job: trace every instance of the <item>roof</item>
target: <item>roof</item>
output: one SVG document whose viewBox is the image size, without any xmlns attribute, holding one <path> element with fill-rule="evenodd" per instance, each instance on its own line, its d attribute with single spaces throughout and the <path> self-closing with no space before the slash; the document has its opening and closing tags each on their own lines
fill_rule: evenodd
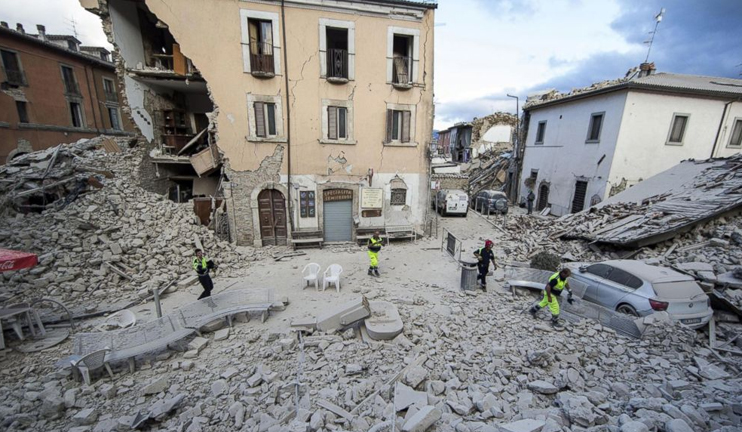
<svg viewBox="0 0 742 432">
<path fill-rule="evenodd" d="M 585 88 L 574 89 L 568 93 L 561 93 L 554 91 L 543 93 L 540 99 L 532 99 L 525 104 L 524 110 L 528 111 L 590 97 L 623 90 L 640 90 L 724 98 L 733 99 L 742 99 L 742 79 L 666 73 L 662 72 L 636 78 L 625 78 L 597 83 Z"/>
<path fill-rule="evenodd" d="M 76 41 L 79 45 L 82 42 L 75 37 L 71 35 L 60 35 L 46 34 L 45 37 L 48 40 L 72 40 Z M 35 35 L 33 36 L 37 37 L 39 36 Z"/>
<path fill-rule="evenodd" d="M 81 46 L 78 48 L 82 51 L 93 51 L 110 53 L 110 51 L 103 47 L 95 46 Z"/>
<path fill-rule="evenodd" d="M 92 56 L 88 53 L 80 52 L 72 50 L 52 42 L 39 39 L 37 35 L 22 33 L 12 29 L 0 26 L 0 35 L 5 35 L 21 39 L 27 42 L 39 44 L 50 50 L 64 54 L 108 68 L 114 68 L 114 63 L 102 60 L 100 57 Z M 46 35 L 47 39 L 57 38 L 57 40 L 63 40 L 61 35 Z M 78 40 L 73 36 L 69 36 L 67 37 L 76 40 Z"/>
<path fill-rule="evenodd" d="M 625 271 L 631 274 L 651 283 L 656 283 L 680 281 L 692 281 L 694 278 L 664 267 L 652 266 L 640 261 L 630 260 L 610 260 L 603 263 Z"/>
<path fill-rule="evenodd" d="M 360 0 L 360 2 L 365 3 L 374 3 L 396 5 L 429 9 L 437 9 L 437 1 L 435 0 L 420 1 L 404 0 Z M 355 2 L 359 2 L 359 0 L 342 0 L 340 1 Z"/>
</svg>

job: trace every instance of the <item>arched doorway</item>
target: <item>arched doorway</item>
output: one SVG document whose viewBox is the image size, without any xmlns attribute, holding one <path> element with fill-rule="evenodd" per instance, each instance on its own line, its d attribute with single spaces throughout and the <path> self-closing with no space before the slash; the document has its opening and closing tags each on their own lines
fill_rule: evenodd
<svg viewBox="0 0 742 432">
<path fill-rule="evenodd" d="M 285 201 L 283 194 L 279 191 L 275 189 L 264 189 L 258 196 L 258 203 L 260 230 L 261 238 L 263 246 L 272 245 L 287 245 L 287 231 Z"/>
<path fill-rule="evenodd" d="M 537 211 L 541 211 L 548 206 L 549 185 L 546 183 L 542 183 L 539 188 L 537 207 Z"/>
</svg>

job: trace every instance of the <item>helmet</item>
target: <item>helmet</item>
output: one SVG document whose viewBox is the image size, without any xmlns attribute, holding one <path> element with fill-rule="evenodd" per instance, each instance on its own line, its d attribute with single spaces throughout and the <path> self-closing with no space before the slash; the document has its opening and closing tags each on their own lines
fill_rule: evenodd
<svg viewBox="0 0 742 432">
<path fill-rule="evenodd" d="M 495 244 L 490 240 L 486 240 L 485 245 L 486 248 L 492 247 Z"/>
</svg>

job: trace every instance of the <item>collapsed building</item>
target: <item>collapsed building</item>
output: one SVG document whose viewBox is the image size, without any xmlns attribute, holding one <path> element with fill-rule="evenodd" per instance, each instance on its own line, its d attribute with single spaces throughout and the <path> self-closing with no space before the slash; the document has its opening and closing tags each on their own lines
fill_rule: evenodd
<svg viewBox="0 0 742 432">
<path fill-rule="evenodd" d="M 418 230 L 424 222 L 428 196 L 428 149 L 433 115 L 433 3 L 369 0 L 318 5 L 306 0 L 285 5 L 279 1 L 183 3 L 175 10 L 158 1 L 81 0 L 81 5 L 100 16 L 116 52 L 131 116 L 150 143 L 150 153 L 142 168 L 152 174 L 147 189 L 168 194 L 176 201 L 203 196 L 207 206 L 226 208 L 224 221 L 211 221 L 228 227 L 228 239 L 243 245 L 278 245 L 301 241 L 353 241 L 371 231 L 392 226 Z"/>
</svg>

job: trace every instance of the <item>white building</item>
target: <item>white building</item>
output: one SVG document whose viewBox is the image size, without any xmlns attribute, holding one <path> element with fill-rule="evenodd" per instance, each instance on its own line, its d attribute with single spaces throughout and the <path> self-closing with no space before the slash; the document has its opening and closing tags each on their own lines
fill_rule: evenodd
<svg viewBox="0 0 742 432">
<path fill-rule="evenodd" d="M 524 185 L 531 176 L 535 188 L 537 209 L 551 207 L 551 213 L 557 215 L 577 212 L 687 159 L 704 159 L 729 156 L 742 150 L 742 80 L 725 78 L 659 73 L 653 74 L 653 65 L 642 64 L 642 71 L 634 76 L 564 95 L 530 98 L 524 108 L 527 128 L 520 182 L 520 196 L 523 200 L 529 191 Z"/>
</svg>

